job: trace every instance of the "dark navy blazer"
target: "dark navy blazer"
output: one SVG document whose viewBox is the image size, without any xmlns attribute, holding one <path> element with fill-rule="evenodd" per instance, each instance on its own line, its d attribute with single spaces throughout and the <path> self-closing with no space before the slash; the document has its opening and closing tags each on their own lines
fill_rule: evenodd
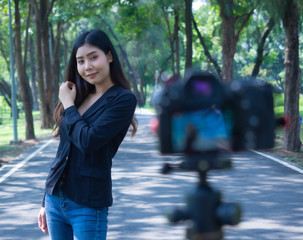
<svg viewBox="0 0 303 240">
<path fill-rule="evenodd" d="M 81 117 L 75 106 L 71 106 L 63 111 L 63 120 L 60 126 L 60 140 L 57 152 L 56 157 L 51 166 L 49 175 L 46 181 L 46 185 L 45 189 L 46 193 L 53 194 L 55 188 L 64 173 L 63 188 L 65 193 L 70 199 L 79 204 L 96 208 L 107 207 L 112 205 L 112 184 L 111 175 L 112 159 L 115 155 L 119 146 L 126 134 L 129 128 L 135 109 L 137 101 L 135 96 L 131 91 L 127 90 L 120 86 L 116 85 L 107 90 Z"/>
</svg>

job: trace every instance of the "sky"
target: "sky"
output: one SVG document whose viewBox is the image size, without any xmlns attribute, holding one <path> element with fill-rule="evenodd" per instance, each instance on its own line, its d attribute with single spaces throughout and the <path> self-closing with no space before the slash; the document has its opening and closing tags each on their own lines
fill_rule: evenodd
<svg viewBox="0 0 303 240">
<path fill-rule="evenodd" d="M 206 1 L 204 0 L 193 0 L 193 5 L 192 6 L 193 10 L 198 10 L 199 9 L 201 5 L 206 4 Z"/>
</svg>

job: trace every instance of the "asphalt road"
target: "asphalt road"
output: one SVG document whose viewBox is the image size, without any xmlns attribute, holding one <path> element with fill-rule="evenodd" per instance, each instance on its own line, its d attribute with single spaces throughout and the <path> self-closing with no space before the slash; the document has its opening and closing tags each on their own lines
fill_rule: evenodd
<svg viewBox="0 0 303 240">
<path fill-rule="evenodd" d="M 188 172 L 177 172 L 167 175 L 161 175 L 160 170 L 164 161 L 175 161 L 173 157 L 163 157 L 158 154 L 156 137 L 149 132 L 148 123 L 151 116 L 140 111 L 136 114 L 139 121 L 139 129 L 137 135 L 133 138 L 127 136 L 113 162 L 113 182 L 114 204 L 110 209 L 108 239 L 113 240 L 180 240 L 184 239 L 186 225 L 182 223 L 175 225 L 169 224 L 165 216 L 175 208 L 184 206 L 184 197 L 188 191 L 195 189 L 197 178 L 196 173 Z M 243 212 L 241 223 L 235 227 L 224 227 L 224 239 L 241 240 L 251 239 L 264 240 L 270 239 L 277 240 L 303 239 L 303 174 L 253 152 L 243 152 L 232 155 L 233 168 L 229 170 L 211 171 L 208 179 L 212 186 L 222 192 L 224 201 L 229 202 L 236 202 L 241 205 Z M 47 176 L 49 166 L 56 153 L 58 141 L 47 139 L 10 163 L 0 169 L 0 240 L 42 240 L 50 239 L 37 228 L 37 215 L 41 204 L 44 182 Z"/>
</svg>

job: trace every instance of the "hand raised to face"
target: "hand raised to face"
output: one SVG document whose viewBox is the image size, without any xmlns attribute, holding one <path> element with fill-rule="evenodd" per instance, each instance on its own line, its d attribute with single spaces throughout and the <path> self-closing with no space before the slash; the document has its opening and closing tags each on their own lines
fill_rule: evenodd
<svg viewBox="0 0 303 240">
<path fill-rule="evenodd" d="M 76 87 L 75 83 L 68 81 L 62 83 L 59 89 L 59 98 L 61 102 L 63 105 L 64 109 L 68 108 L 69 107 L 74 105 L 74 103 L 76 96 Z"/>
</svg>

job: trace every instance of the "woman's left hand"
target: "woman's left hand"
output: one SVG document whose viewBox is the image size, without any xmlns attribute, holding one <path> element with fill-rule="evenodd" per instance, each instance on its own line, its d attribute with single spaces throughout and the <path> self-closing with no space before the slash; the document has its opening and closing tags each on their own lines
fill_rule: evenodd
<svg viewBox="0 0 303 240">
<path fill-rule="evenodd" d="M 74 101 L 76 97 L 76 86 L 73 82 L 67 81 L 61 84 L 59 91 L 59 98 L 61 102 L 63 105 L 64 109 L 65 109 L 69 107 L 74 105 Z"/>
<path fill-rule="evenodd" d="M 38 225 L 41 230 L 44 234 L 48 233 L 48 228 L 46 220 L 46 216 L 45 209 L 46 208 L 42 207 L 41 208 L 38 215 Z"/>
</svg>

